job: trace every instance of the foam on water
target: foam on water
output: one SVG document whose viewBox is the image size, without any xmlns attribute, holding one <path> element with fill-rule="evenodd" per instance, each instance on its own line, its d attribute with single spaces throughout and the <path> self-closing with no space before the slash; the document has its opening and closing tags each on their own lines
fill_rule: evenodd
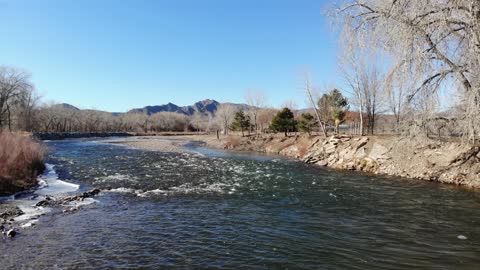
<svg viewBox="0 0 480 270">
<path fill-rule="evenodd" d="M 136 192 L 137 196 L 140 197 L 148 197 L 154 195 L 168 195 L 168 191 L 159 189 L 154 189 L 156 190 L 152 190 L 143 192 Z"/>
<path fill-rule="evenodd" d="M 67 204 L 66 206 L 68 206 L 76 208 L 83 206 L 89 205 L 94 203 L 98 203 L 98 200 L 91 198 L 86 198 L 80 201 L 73 201 Z"/>
<path fill-rule="evenodd" d="M 156 189 L 144 191 L 139 189 L 127 188 L 123 187 L 106 190 L 106 192 L 119 193 L 129 193 L 137 195 L 139 197 L 148 197 L 158 195 L 167 195 L 190 194 L 203 194 L 207 193 L 226 194 L 232 194 L 238 190 L 233 186 L 239 186 L 239 184 L 235 183 L 232 185 L 221 183 L 214 183 L 212 184 L 205 184 L 199 185 L 183 184 L 179 186 L 172 187 L 168 189 Z"/>
<path fill-rule="evenodd" d="M 32 220 L 26 223 L 21 225 L 22 228 L 28 228 L 33 226 L 39 221 L 35 219 L 33 220 Z"/>
<path fill-rule="evenodd" d="M 95 180 L 94 184 L 109 183 L 128 182 L 137 182 L 139 178 L 117 173 L 116 174 L 110 175 L 103 177 L 96 177 Z"/>
<path fill-rule="evenodd" d="M 121 193 L 135 193 L 139 191 L 139 190 L 134 189 L 130 188 L 120 187 L 122 188 L 116 188 L 108 190 L 106 190 L 106 192 Z"/>
</svg>

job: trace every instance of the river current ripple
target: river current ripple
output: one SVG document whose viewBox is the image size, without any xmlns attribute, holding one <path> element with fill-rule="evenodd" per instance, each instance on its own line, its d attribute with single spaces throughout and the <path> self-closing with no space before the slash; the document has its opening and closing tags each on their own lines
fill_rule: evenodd
<svg viewBox="0 0 480 270">
<path fill-rule="evenodd" d="M 36 226 L 26 230 L 17 238 L 0 240 L 0 269 L 138 269 L 419 269 L 477 269 L 480 265 L 480 194 L 474 191 L 426 182 L 329 170 L 282 158 L 205 149 L 193 145 L 189 148 L 199 153 L 166 153 L 140 150 L 89 140 L 48 142 L 51 152 L 47 162 L 53 165 L 60 179 L 80 186 L 79 192 L 93 188 L 110 188 L 111 192 L 104 192 L 91 204 L 72 214 L 54 213 L 42 216 Z"/>
</svg>

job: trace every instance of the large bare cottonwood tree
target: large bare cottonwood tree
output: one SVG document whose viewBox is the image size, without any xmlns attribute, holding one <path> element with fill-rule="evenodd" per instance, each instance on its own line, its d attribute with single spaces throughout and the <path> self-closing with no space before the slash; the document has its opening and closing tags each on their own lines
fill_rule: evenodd
<svg viewBox="0 0 480 270">
<path fill-rule="evenodd" d="M 460 117 L 464 124 L 464 133 L 468 135 L 469 139 L 474 141 L 478 135 L 480 98 L 480 0 L 425 0 L 421 1 L 401 0 L 347 0 L 331 9 L 335 22 L 341 24 L 344 39 L 354 44 L 350 49 L 361 48 L 369 48 L 378 49 L 388 53 L 391 58 L 391 71 L 401 74 L 396 77 L 405 80 L 412 80 L 409 76 L 413 74 L 416 81 L 416 86 L 409 90 L 407 99 L 410 100 L 421 91 L 428 90 L 432 95 L 451 82 L 455 82 L 458 87 L 457 92 L 463 96 L 462 105 L 465 109 Z M 405 65 L 409 68 L 399 68 Z"/>
</svg>

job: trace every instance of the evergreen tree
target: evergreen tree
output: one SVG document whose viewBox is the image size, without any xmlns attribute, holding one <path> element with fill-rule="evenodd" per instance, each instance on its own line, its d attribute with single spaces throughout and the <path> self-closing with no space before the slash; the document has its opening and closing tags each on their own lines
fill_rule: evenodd
<svg viewBox="0 0 480 270">
<path fill-rule="evenodd" d="M 309 133 L 307 134 L 311 135 L 311 131 L 316 122 L 313 115 L 309 113 L 302 113 L 300 121 L 298 123 L 298 128 L 303 131 Z"/>
<path fill-rule="evenodd" d="M 272 120 L 270 127 L 273 131 L 278 132 L 284 132 L 286 137 L 288 136 L 288 132 L 291 131 L 295 131 L 296 129 L 296 121 L 295 121 L 293 112 L 289 109 L 288 108 L 284 108 L 275 115 Z"/>
<path fill-rule="evenodd" d="M 335 131 L 338 135 L 339 130 L 339 126 L 344 120 L 347 111 L 349 107 L 348 100 L 342 94 L 338 89 L 334 89 L 329 93 L 323 94 L 321 98 L 319 99 L 318 103 L 319 109 L 319 113 L 323 121 L 326 123 L 335 124 Z"/>
<path fill-rule="evenodd" d="M 331 93 L 330 93 L 332 105 L 332 117 L 334 121 L 335 125 L 335 131 L 338 135 L 339 131 L 339 125 L 344 122 L 344 117 L 345 119 L 346 112 L 349 108 L 348 101 L 342 94 L 339 90 L 335 89 L 333 89 Z"/>
<path fill-rule="evenodd" d="M 244 132 L 245 130 L 249 130 L 251 126 L 250 120 L 250 116 L 246 115 L 243 110 L 241 110 L 235 113 L 234 119 L 231 125 L 231 129 L 234 130 L 241 130 L 242 134 L 242 138 L 244 136 Z"/>
</svg>

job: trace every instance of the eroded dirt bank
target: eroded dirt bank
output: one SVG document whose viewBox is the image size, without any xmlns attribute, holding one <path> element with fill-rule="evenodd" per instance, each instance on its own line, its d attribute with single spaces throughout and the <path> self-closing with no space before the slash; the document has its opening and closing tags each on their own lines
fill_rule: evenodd
<svg viewBox="0 0 480 270">
<path fill-rule="evenodd" d="M 480 146 L 473 146 L 459 143 L 443 142 L 436 141 L 425 138 L 412 138 L 391 136 L 387 137 L 374 137 L 331 136 L 327 138 L 316 136 L 297 135 L 286 138 L 278 135 L 266 135 L 245 137 L 235 136 L 225 136 L 218 139 L 212 135 L 203 136 L 182 136 L 177 139 L 202 141 L 209 147 L 237 150 L 246 150 L 277 154 L 300 159 L 307 163 L 339 169 L 353 170 L 377 174 L 391 175 L 474 187 L 480 187 Z"/>
</svg>

